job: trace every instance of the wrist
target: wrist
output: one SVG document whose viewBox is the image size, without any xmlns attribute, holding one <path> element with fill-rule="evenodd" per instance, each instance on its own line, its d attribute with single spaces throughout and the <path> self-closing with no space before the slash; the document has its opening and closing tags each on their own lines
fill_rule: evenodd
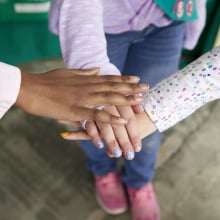
<svg viewBox="0 0 220 220">
<path fill-rule="evenodd" d="M 140 114 L 136 114 L 136 118 L 139 126 L 139 129 L 140 135 L 142 139 L 147 136 L 151 134 L 157 130 L 157 127 L 156 126 L 146 112 Z"/>
<path fill-rule="evenodd" d="M 21 72 L 21 78 L 20 89 L 17 98 L 15 102 L 15 106 L 16 106 L 26 111 L 27 111 L 28 107 L 30 107 L 33 99 L 33 95 L 30 88 L 33 86 L 32 80 L 32 74 L 28 74 L 28 73 Z"/>
</svg>

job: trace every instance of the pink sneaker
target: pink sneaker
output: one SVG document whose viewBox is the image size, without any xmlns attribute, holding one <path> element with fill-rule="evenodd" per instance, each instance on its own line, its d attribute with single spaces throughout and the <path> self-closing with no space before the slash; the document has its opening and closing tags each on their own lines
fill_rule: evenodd
<svg viewBox="0 0 220 220">
<path fill-rule="evenodd" d="M 152 184 L 151 182 L 138 189 L 133 189 L 135 188 L 128 187 L 128 192 L 130 200 L 132 212 L 133 220 L 159 220 L 160 218 L 160 212 L 159 207 L 157 203 L 155 194 L 153 190 Z"/>
<path fill-rule="evenodd" d="M 127 209 L 127 200 L 123 186 L 117 174 L 113 173 L 110 173 L 104 176 L 95 176 L 96 195 L 97 199 L 97 200 L 100 205 L 107 213 L 112 214 L 120 214 L 126 211 Z"/>
</svg>

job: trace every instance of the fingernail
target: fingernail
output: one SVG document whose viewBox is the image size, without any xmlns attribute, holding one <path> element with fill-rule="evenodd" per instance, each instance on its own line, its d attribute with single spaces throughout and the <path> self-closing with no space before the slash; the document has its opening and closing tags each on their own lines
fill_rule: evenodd
<svg viewBox="0 0 220 220">
<path fill-rule="evenodd" d="M 107 149 L 107 153 L 110 158 L 113 158 L 115 156 L 112 154 L 113 153 L 109 151 L 109 149 Z"/>
<path fill-rule="evenodd" d="M 104 143 L 102 141 L 98 141 L 97 143 L 97 147 L 100 149 L 104 148 Z"/>
<path fill-rule="evenodd" d="M 130 150 L 126 152 L 126 157 L 128 160 L 132 160 L 134 157 L 134 152 L 133 152 Z"/>
<path fill-rule="evenodd" d="M 109 154 L 107 155 L 111 158 L 114 158 L 114 155 L 113 154 Z"/>
<path fill-rule="evenodd" d="M 140 152 L 142 148 L 140 145 L 136 145 L 135 148 L 136 153 L 137 152 Z"/>
<path fill-rule="evenodd" d="M 139 84 L 139 89 L 141 89 L 143 91 L 147 91 L 149 88 L 150 87 L 146 84 Z"/>
<path fill-rule="evenodd" d="M 60 134 L 63 138 L 69 135 L 71 133 L 69 132 L 61 132 Z"/>
<path fill-rule="evenodd" d="M 128 82 L 132 82 L 136 83 L 140 81 L 140 77 L 136 76 L 123 76 L 124 80 Z"/>
<path fill-rule="evenodd" d="M 113 153 L 115 157 L 120 157 L 122 154 L 121 150 L 117 147 L 115 149 L 114 147 Z"/>
<path fill-rule="evenodd" d="M 142 113 L 144 111 L 144 107 L 141 105 L 139 105 L 139 108 Z"/>
</svg>

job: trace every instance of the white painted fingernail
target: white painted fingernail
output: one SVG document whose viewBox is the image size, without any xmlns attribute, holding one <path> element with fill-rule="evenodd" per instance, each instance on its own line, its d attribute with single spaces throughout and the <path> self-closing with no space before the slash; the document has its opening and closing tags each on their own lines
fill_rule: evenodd
<svg viewBox="0 0 220 220">
<path fill-rule="evenodd" d="M 103 149 L 104 147 L 104 143 L 102 141 L 98 141 L 97 143 L 97 147 L 100 149 Z"/>
<path fill-rule="evenodd" d="M 116 157 L 120 157 L 122 154 L 121 150 L 117 147 L 115 147 L 113 151 L 114 156 Z"/>
</svg>

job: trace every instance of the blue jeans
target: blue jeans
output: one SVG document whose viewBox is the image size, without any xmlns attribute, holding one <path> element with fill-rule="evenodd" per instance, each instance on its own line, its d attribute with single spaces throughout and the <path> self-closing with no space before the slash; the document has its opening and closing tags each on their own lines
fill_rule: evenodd
<svg viewBox="0 0 220 220">
<path fill-rule="evenodd" d="M 148 83 L 151 87 L 177 70 L 182 49 L 184 32 L 184 24 L 181 22 L 173 22 L 172 24 L 165 27 L 159 28 L 153 25 L 146 28 L 142 31 L 134 32 L 127 32 L 120 34 L 106 34 L 107 44 L 107 50 L 110 62 L 117 66 L 121 73 L 127 75 L 139 75 L 141 78 L 141 82 Z M 161 144 L 162 136 L 159 132 L 156 132 L 142 140 L 143 146 L 141 152 L 135 154 L 135 158 L 130 161 L 124 160 L 123 173 L 123 182 L 127 185 L 134 188 L 138 188 L 144 185 L 153 179 L 155 172 L 155 167 L 158 151 Z M 110 172 L 117 172 L 117 159 L 108 157 L 106 151 L 106 147 L 101 150 L 96 148 L 91 141 L 82 141 L 82 147 L 88 157 L 88 168 L 96 175 L 104 175 Z"/>
</svg>

